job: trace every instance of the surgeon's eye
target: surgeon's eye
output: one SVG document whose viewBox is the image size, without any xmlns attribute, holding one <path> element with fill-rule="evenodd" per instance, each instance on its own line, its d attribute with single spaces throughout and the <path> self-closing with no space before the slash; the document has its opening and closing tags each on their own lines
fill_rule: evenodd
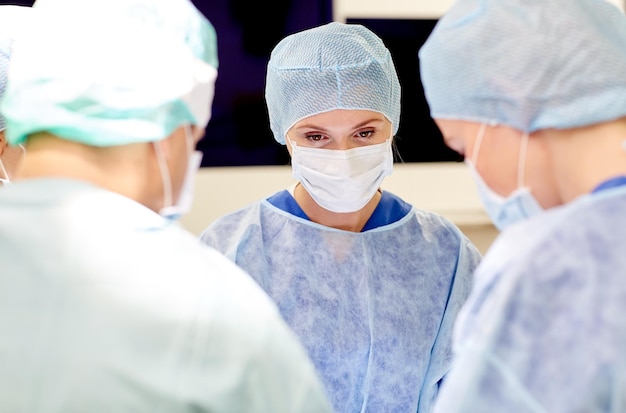
<svg viewBox="0 0 626 413">
<path fill-rule="evenodd" d="M 324 137 L 323 135 L 319 134 L 312 134 L 310 135 L 306 135 L 306 139 L 312 142 L 317 142 L 321 141 Z"/>
<path fill-rule="evenodd" d="M 358 134 L 359 138 L 371 138 L 374 133 L 374 131 L 372 130 L 369 130 L 365 131 L 360 131 Z"/>
</svg>

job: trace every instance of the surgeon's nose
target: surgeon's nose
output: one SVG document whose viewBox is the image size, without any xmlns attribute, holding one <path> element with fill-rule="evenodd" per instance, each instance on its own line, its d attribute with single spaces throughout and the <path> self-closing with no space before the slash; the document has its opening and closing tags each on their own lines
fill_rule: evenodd
<svg viewBox="0 0 626 413">
<path fill-rule="evenodd" d="M 335 140 L 335 144 L 332 149 L 339 150 L 347 150 L 352 149 L 358 146 L 360 146 L 351 139 L 344 139 L 340 138 Z"/>
</svg>

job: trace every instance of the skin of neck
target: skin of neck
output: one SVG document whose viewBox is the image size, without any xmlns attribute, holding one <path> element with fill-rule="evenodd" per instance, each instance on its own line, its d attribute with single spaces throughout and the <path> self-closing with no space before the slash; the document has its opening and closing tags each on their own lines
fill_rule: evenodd
<svg viewBox="0 0 626 413">
<path fill-rule="evenodd" d="M 619 176 L 626 176 L 626 150 L 623 146 L 626 139 L 626 118 L 577 128 L 559 130 L 555 129 L 549 129 L 538 132 L 545 141 L 557 191 L 563 204 L 567 203 L 580 196 L 591 192 L 596 186 L 609 179 Z"/>
<path fill-rule="evenodd" d="M 162 205 L 162 185 L 152 143 L 134 143 L 120 146 L 96 147 L 62 139 L 47 133 L 39 133 L 30 136 L 26 145 L 27 155 L 21 164 L 17 178 L 22 179 L 53 177 L 85 181 L 95 185 L 130 198 L 157 212 Z"/>
<path fill-rule="evenodd" d="M 373 213 L 381 198 L 381 194 L 380 190 L 376 192 L 373 197 L 364 207 L 357 211 L 346 213 L 338 213 L 327 210 L 318 205 L 302 185 L 298 184 L 294 190 L 294 194 L 295 200 L 312 222 L 315 222 L 321 225 L 346 231 L 357 232 L 361 231 Z"/>
</svg>

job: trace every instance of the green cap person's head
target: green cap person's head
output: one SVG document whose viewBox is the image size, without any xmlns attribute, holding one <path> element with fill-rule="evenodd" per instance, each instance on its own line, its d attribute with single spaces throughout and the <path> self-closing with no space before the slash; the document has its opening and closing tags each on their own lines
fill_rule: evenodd
<svg viewBox="0 0 626 413">
<path fill-rule="evenodd" d="M 95 146 L 112 146 L 160 140 L 168 136 L 180 125 L 189 124 L 204 128 L 209 120 L 218 65 L 216 35 L 213 25 L 187 0 L 39 0 L 32 6 L 37 29 L 26 32 L 14 49 L 10 78 L 1 108 L 6 118 L 8 139 L 11 144 L 21 143 L 32 133 L 47 132 L 65 139 Z"/>
</svg>

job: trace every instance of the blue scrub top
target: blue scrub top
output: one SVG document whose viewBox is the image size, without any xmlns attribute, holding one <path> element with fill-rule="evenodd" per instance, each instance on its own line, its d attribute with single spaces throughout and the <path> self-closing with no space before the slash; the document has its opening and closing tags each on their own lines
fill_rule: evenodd
<svg viewBox="0 0 626 413">
<path fill-rule="evenodd" d="M 614 178 L 605 181 L 598 185 L 592 192 L 592 193 L 596 193 L 600 191 L 619 186 L 626 185 L 626 176 L 619 176 Z"/>
<path fill-rule="evenodd" d="M 407 203 L 395 195 L 386 191 L 382 191 L 381 199 L 373 213 L 365 225 L 361 232 L 364 232 L 372 229 L 390 224 L 398 221 L 408 214 L 411 209 L 411 205 Z M 289 191 L 283 190 L 266 199 L 274 206 L 284 211 L 296 216 L 310 221 L 309 217 L 305 214 Z"/>
</svg>

